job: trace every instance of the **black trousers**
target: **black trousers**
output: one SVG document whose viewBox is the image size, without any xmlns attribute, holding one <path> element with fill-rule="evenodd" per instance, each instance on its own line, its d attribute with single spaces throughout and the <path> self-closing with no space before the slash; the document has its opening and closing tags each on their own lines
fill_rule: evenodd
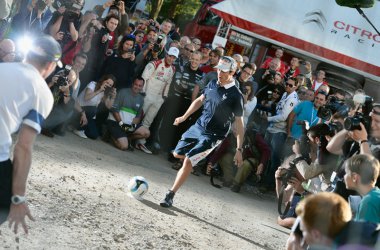
<svg viewBox="0 0 380 250">
<path fill-rule="evenodd" d="M 7 161 L 0 162 L 0 225 L 5 222 L 8 216 L 10 208 L 11 203 L 12 189 L 12 180 L 13 166 L 11 161 L 7 159 Z"/>
</svg>

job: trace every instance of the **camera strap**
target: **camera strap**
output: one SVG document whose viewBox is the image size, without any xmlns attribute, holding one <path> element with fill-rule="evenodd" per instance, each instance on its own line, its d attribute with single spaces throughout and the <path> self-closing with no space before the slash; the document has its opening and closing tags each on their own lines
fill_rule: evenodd
<svg viewBox="0 0 380 250">
<path fill-rule="evenodd" d="M 281 218 L 283 219 L 284 217 L 288 212 L 290 208 L 291 202 L 289 201 L 286 203 L 284 211 L 282 211 L 282 205 L 283 201 L 284 193 L 286 186 L 287 185 L 282 185 L 280 189 L 278 201 L 278 211 Z"/>
</svg>

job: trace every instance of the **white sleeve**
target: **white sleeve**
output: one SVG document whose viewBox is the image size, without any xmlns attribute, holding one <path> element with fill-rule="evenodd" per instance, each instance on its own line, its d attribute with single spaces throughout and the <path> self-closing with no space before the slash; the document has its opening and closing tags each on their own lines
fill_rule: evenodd
<svg viewBox="0 0 380 250">
<path fill-rule="evenodd" d="M 271 122 L 282 122 L 286 121 L 287 118 L 290 113 L 298 103 L 298 100 L 294 98 L 289 98 L 284 104 L 284 105 L 280 113 L 275 116 L 269 117 L 268 116 L 268 121 Z"/>
<path fill-rule="evenodd" d="M 53 105 L 53 97 L 51 92 L 45 82 L 41 83 L 43 84 L 37 85 L 35 96 L 33 103 L 33 107 L 30 109 L 28 114 L 24 117 L 23 124 L 25 124 L 31 127 L 37 131 L 37 133 L 40 133 L 42 125 L 44 121 L 50 113 L 52 109 Z"/>
<path fill-rule="evenodd" d="M 154 72 L 156 68 L 155 67 L 153 63 L 148 63 L 145 67 L 145 68 L 142 74 L 142 78 L 144 79 L 144 83 L 143 92 L 146 92 L 147 87 L 148 83 L 149 78 L 150 79 Z"/>
<path fill-rule="evenodd" d="M 244 112 L 249 116 L 255 108 L 257 104 L 257 98 L 255 97 L 254 96 L 252 100 L 247 102 L 244 106 Z"/>
</svg>

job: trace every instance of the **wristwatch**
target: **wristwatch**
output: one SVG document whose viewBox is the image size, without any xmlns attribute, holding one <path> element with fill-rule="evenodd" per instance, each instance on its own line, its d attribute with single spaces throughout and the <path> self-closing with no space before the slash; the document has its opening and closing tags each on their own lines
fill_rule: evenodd
<svg viewBox="0 0 380 250">
<path fill-rule="evenodd" d="M 237 151 L 243 152 L 243 149 L 241 148 L 236 148 L 236 152 Z"/>
<path fill-rule="evenodd" d="M 11 202 L 16 205 L 18 205 L 26 202 L 26 197 L 24 196 L 17 195 L 13 195 L 11 198 Z"/>
</svg>

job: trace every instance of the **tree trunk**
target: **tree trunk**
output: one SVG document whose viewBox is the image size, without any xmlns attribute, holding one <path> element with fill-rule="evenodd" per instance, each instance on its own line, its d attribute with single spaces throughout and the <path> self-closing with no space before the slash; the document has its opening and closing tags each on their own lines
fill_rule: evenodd
<svg viewBox="0 0 380 250">
<path fill-rule="evenodd" d="M 169 16 L 167 17 L 172 20 L 173 20 L 175 16 L 176 9 L 179 4 L 183 4 L 183 0 L 172 0 L 172 2 L 170 6 L 170 8 L 168 12 Z"/>
<path fill-rule="evenodd" d="M 151 1 L 152 5 L 152 8 L 150 13 L 150 17 L 151 19 L 156 20 L 158 16 L 164 1 L 165 0 L 153 0 Z"/>
</svg>

